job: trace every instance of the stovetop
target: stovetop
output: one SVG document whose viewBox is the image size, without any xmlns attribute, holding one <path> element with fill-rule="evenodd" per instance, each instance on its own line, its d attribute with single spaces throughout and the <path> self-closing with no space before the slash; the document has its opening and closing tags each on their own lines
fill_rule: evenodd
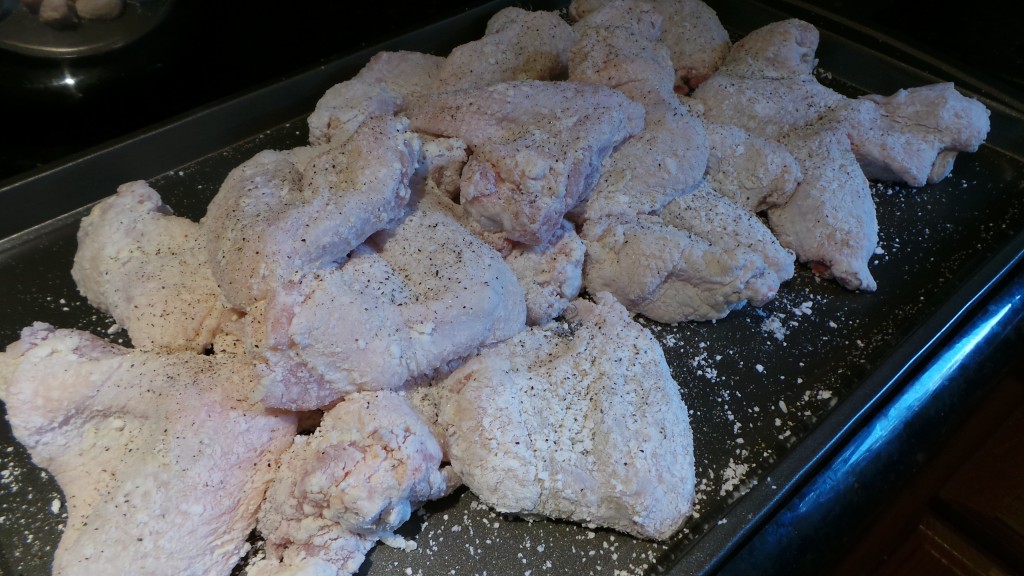
<svg viewBox="0 0 1024 576">
<path fill-rule="evenodd" d="M 76 58 L 41 58 L 0 49 L 0 98 L 5 114 L 0 150 L 0 180 L 12 177 L 223 98 L 287 76 L 321 62 L 483 4 L 483 0 L 406 0 L 359 4 L 317 1 L 286 5 L 268 0 L 251 0 L 241 8 L 231 3 L 176 0 L 156 27 L 132 43 L 103 54 Z M 1024 93 L 1024 40 L 1016 31 L 1007 0 L 975 0 L 969 4 L 947 0 L 927 2 L 912 0 L 882 1 L 818 0 L 812 4 L 896 38 L 942 62 L 980 74 L 987 82 L 1016 97 Z M 13 0 L 1 0 L 0 19 L 12 11 Z M 801 3 L 783 0 L 788 6 Z"/>
</svg>

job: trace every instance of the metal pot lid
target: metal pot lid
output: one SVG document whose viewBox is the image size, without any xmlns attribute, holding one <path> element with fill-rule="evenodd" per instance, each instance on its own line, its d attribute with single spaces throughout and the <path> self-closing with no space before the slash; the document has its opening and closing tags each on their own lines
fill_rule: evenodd
<svg viewBox="0 0 1024 576">
<path fill-rule="evenodd" d="M 74 27 L 61 29 L 52 27 L 44 23 L 16 0 L 0 0 L 0 48 L 30 56 L 64 59 L 95 55 L 115 50 L 140 38 L 162 21 L 171 7 L 173 0 L 128 0 L 121 15 L 111 20 L 84 19 Z"/>
</svg>

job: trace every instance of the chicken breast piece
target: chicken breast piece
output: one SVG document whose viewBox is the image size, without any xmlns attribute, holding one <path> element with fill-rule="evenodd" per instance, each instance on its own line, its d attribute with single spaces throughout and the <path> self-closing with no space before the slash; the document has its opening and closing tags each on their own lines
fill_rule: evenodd
<svg viewBox="0 0 1024 576">
<path fill-rule="evenodd" d="M 754 135 L 736 126 L 708 122 L 705 126 L 709 145 L 709 155 L 706 174 L 707 181 L 716 192 L 751 212 L 760 212 L 770 207 L 784 205 L 791 196 L 802 177 L 799 165 L 790 152 L 779 142 Z"/>
<path fill-rule="evenodd" d="M 144 350 L 201 352 L 211 344 L 223 323 L 235 315 L 221 304 L 220 292 L 213 277 L 198 224 L 185 218 L 174 216 L 155 191 L 144 181 L 121 184 L 116 194 L 98 203 L 82 221 L 78 233 L 78 246 L 71 272 L 79 290 L 93 306 L 111 315 L 118 324 L 126 329 L 135 347 Z"/>
<path fill-rule="evenodd" d="M 410 195 L 408 184 L 419 157 L 420 138 L 408 131 L 404 120 L 379 116 L 365 122 L 355 134 L 341 146 L 301 150 L 297 153 L 263 151 L 230 172 L 200 223 L 214 276 L 228 304 L 243 310 L 266 297 L 275 287 L 307 272 L 342 261 L 350 251 L 376 231 L 392 226 L 401 215 Z"/>
<path fill-rule="evenodd" d="M 769 273 L 763 259 L 749 251 L 722 250 L 700 237 L 664 223 L 659 216 L 642 215 L 629 219 L 611 218 L 589 221 L 581 232 L 587 248 L 584 270 L 584 285 L 588 292 L 609 291 L 631 312 L 642 314 L 658 322 L 673 323 L 688 320 L 712 320 L 721 318 L 750 301 L 763 303 L 771 299 L 778 290 L 777 276 Z"/>
<path fill-rule="evenodd" d="M 427 374 L 447 362 L 474 352 L 481 346 L 508 338 L 524 329 L 526 312 L 523 291 L 500 255 L 469 232 L 430 198 L 424 198 L 393 230 L 377 233 L 342 266 L 306 274 L 300 281 L 282 284 L 266 303 L 263 314 L 252 314 L 247 339 L 264 372 L 262 401 L 268 406 L 298 410 L 326 407 L 352 391 L 396 388 L 412 377 Z"/>
<path fill-rule="evenodd" d="M 793 277 L 795 257 L 793 252 L 783 247 L 764 223 L 754 214 L 719 194 L 706 181 L 692 193 L 674 200 L 661 213 L 662 221 L 674 227 L 684 230 L 706 240 L 716 247 L 727 252 L 751 252 L 761 259 L 767 269 L 765 280 L 772 282 L 776 287 Z M 768 293 L 749 302 L 759 307 L 768 302 L 762 296 L 774 297 L 774 293 Z"/>
<path fill-rule="evenodd" d="M 432 90 L 444 58 L 439 56 L 409 51 L 384 51 L 376 53 L 353 78 L 335 85 L 326 91 L 307 120 L 309 131 L 309 140 L 312 145 L 340 144 L 347 140 L 368 119 L 378 115 L 391 116 L 398 114 L 408 102 L 422 94 Z"/>
<path fill-rule="evenodd" d="M 259 513 L 258 528 L 265 539 L 267 557 L 247 569 L 250 576 L 292 573 L 333 575 L 354 574 L 370 549 L 378 540 L 398 546 L 405 542 L 393 532 L 409 519 L 411 512 L 424 502 L 444 496 L 459 484 L 441 470 L 442 451 L 427 425 L 401 395 L 392 391 L 353 393 L 325 413 L 320 425 L 312 435 L 296 437 L 294 445 L 282 456 L 280 472 L 271 486 Z"/>
<path fill-rule="evenodd" d="M 643 125 L 643 108 L 618 92 L 601 86 L 570 82 L 521 81 L 501 84 L 482 89 L 433 94 L 418 101 L 409 108 L 410 126 L 416 131 L 463 139 L 472 152 L 461 176 L 461 203 L 484 232 L 499 232 L 509 240 L 533 245 L 545 243 L 560 225 L 564 215 L 591 191 L 599 176 L 601 164 L 615 146 L 631 135 L 638 134 Z"/>
<path fill-rule="evenodd" d="M 675 71 L 675 86 L 679 92 L 685 94 L 698 86 L 718 69 L 730 49 L 731 43 L 727 32 L 719 20 L 715 11 L 700 0 L 650 0 L 649 3 L 662 18 L 662 40 L 668 49 Z M 581 20 L 622 0 L 573 0 L 568 12 L 574 20 Z"/>
<path fill-rule="evenodd" d="M 68 522 L 54 556 L 54 575 L 152 574 L 157 575 L 227 575 L 249 548 L 246 539 L 255 524 L 257 509 L 277 468 L 279 456 L 293 441 L 296 417 L 268 411 L 248 400 L 256 381 L 252 366 L 244 357 L 228 355 L 158 354 L 123 349 L 82 331 L 60 330 L 38 323 L 22 331 L 21 339 L 0 355 L 0 390 L 15 437 L 29 450 L 34 462 L 52 472 L 67 499 Z"/>
<path fill-rule="evenodd" d="M 549 80 L 564 77 L 568 51 L 574 39 L 571 27 L 555 12 L 526 10 L 516 7 L 508 7 L 499 11 L 489 20 L 483 38 L 455 47 L 441 66 L 433 85 L 433 91 L 437 92 L 486 87 L 503 82 L 521 80 Z"/>
<path fill-rule="evenodd" d="M 801 166 L 803 179 L 786 205 L 769 209 L 767 213 L 770 225 L 782 245 L 794 250 L 801 261 L 809 263 L 815 273 L 827 278 L 834 278 L 843 286 L 851 290 L 874 291 L 877 285 L 868 269 L 868 263 L 878 243 L 878 225 L 869 185 L 855 158 L 846 135 L 840 130 L 821 130 L 816 126 L 788 135 L 783 142 L 794 154 Z"/>
<path fill-rule="evenodd" d="M 675 532 L 690 513 L 694 496 L 694 463 L 692 439 L 687 412 L 657 341 L 609 294 L 597 294 L 595 303 L 578 299 L 573 305 L 575 316 L 560 329 L 533 328 L 472 358 L 439 384 L 444 399 L 440 414 L 453 469 L 482 501 L 499 511 L 547 516 L 613 528 L 642 538 L 665 539 Z"/>
</svg>

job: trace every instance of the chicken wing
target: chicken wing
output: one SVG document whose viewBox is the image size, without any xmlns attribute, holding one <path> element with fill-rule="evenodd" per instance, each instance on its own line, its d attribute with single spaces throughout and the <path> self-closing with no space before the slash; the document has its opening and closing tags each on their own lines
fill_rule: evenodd
<svg viewBox="0 0 1024 576">
<path fill-rule="evenodd" d="M 211 344 L 223 323 L 235 315 L 221 303 L 220 293 L 211 271 L 199 226 L 185 218 L 174 216 L 155 191 L 144 182 L 136 181 L 120 186 L 116 194 L 98 203 L 82 221 L 78 234 L 78 246 L 71 272 L 79 290 L 95 307 L 111 315 L 118 324 L 126 329 L 135 347 L 144 350 L 201 352 Z"/>
<path fill-rule="evenodd" d="M 709 155 L 706 176 L 707 182 L 715 191 L 751 212 L 760 212 L 770 207 L 784 205 L 791 196 L 802 177 L 799 165 L 791 153 L 779 142 L 754 135 L 736 126 L 707 122 L 705 127 L 709 145 Z"/>
</svg>

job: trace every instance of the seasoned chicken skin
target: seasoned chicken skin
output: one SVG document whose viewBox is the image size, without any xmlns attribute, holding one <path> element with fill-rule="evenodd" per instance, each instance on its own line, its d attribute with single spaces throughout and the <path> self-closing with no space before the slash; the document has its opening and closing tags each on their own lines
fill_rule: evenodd
<svg viewBox="0 0 1024 576">
<path fill-rule="evenodd" d="M 438 92 L 486 87 L 503 82 L 521 80 L 548 80 L 564 77 L 568 50 L 574 39 L 571 27 L 555 12 L 526 10 L 516 7 L 508 7 L 499 11 L 489 20 L 483 37 L 456 47 L 443 62 L 435 78 L 432 91 Z"/>
<path fill-rule="evenodd" d="M 665 223 L 659 216 L 641 215 L 628 219 L 608 218 L 587 222 L 581 234 L 588 248 L 584 269 L 584 284 L 590 293 L 605 291 L 612 293 L 630 312 L 640 313 L 658 322 L 672 323 L 688 320 L 712 320 L 721 318 L 750 302 L 763 304 L 772 298 L 778 290 L 778 278 L 769 272 L 762 258 L 750 251 L 739 251 L 720 248 L 703 238 Z"/>
<path fill-rule="evenodd" d="M 615 146 L 629 136 L 637 134 L 643 126 L 643 108 L 617 91 L 594 85 L 571 82 L 520 81 L 500 84 L 486 88 L 428 95 L 408 108 L 411 127 L 416 131 L 462 139 L 473 152 L 462 173 L 461 203 L 484 232 L 500 232 L 506 239 L 532 245 L 545 243 L 560 225 L 564 215 L 591 191 L 600 173 L 601 164 Z"/>
<path fill-rule="evenodd" d="M 425 423 L 402 396 L 391 391 L 353 393 L 326 413 L 313 435 L 296 437 L 294 445 L 282 456 L 280 469 L 259 512 L 258 528 L 265 539 L 267 556 L 248 568 L 249 576 L 299 573 L 332 575 L 353 574 L 358 570 L 366 554 L 379 539 L 399 546 L 401 539 L 393 534 L 423 502 L 444 496 L 457 485 L 457 479 L 441 469 L 441 448 Z"/>
<path fill-rule="evenodd" d="M 366 121 L 375 116 L 392 116 L 400 113 L 408 102 L 427 92 L 432 91 L 444 58 L 439 56 L 409 51 L 383 51 L 375 54 L 355 76 L 328 89 L 318 102 L 313 112 L 307 119 L 310 143 L 314 146 L 328 144 L 339 145 L 349 138 Z"/>
<path fill-rule="evenodd" d="M 210 345 L 223 323 L 235 315 L 221 303 L 220 293 L 211 271 L 199 226 L 185 218 L 174 216 L 155 191 L 145 182 L 137 181 L 121 185 L 116 194 L 98 203 L 82 221 L 78 234 L 78 246 L 71 272 L 79 290 L 95 307 L 111 315 L 118 324 L 126 329 L 135 347 L 144 350 L 201 352 Z"/>
<path fill-rule="evenodd" d="M 200 223 L 214 275 L 227 303 L 241 310 L 267 297 L 271 290 L 306 273 L 342 261 L 350 251 L 376 231 L 390 227 L 401 217 L 410 193 L 408 183 L 419 157 L 420 138 L 407 131 L 405 120 L 379 116 L 365 122 L 355 134 L 340 146 L 294 152 L 263 151 L 230 172 Z"/>
<path fill-rule="evenodd" d="M 542 515 L 605 526 L 644 538 L 667 539 L 690 513 L 694 495 L 693 447 L 687 412 L 657 341 L 609 294 L 597 294 L 596 303 L 577 299 L 569 325 L 560 330 L 533 328 L 512 339 L 480 352 L 439 384 L 440 418 L 452 467 L 481 500 L 499 511 Z"/>
<path fill-rule="evenodd" d="M 722 251 L 738 253 L 752 253 L 762 260 L 766 269 L 764 279 L 776 287 L 793 277 L 795 256 L 793 252 L 783 247 L 768 228 L 751 212 L 719 194 L 709 184 L 704 183 L 691 194 L 675 199 L 661 213 L 662 222 L 691 233 L 707 241 Z M 775 293 L 751 297 L 751 303 L 757 306 L 765 304 Z"/>
<path fill-rule="evenodd" d="M 720 66 L 728 53 L 731 45 L 728 34 L 713 9 L 700 0 L 649 0 L 648 2 L 662 19 L 662 40 L 668 49 L 675 72 L 674 83 L 680 93 L 685 94 L 698 86 Z M 585 19 L 597 12 L 604 10 L 611 4 L 623 4 L 622 0 L 574 0 L 569 8 L 569 15 L 576 21 Z M 613 12 L 608 12 L 605 21 L 614 24 Z M 612 8 L 616 12 L 621 12 L 621 8 Z"/>
<path fill-rule="evenodd" d="M 814 272 L 826 278 L 834 278 L 843 286 L 851 290 L 874 291 L 877 285 L 868 268 L 868 263 L 878 243 L 878 224 L 869 185 L 854 156 L 845 133 L 838 130 L 825 131 L 813 127 L 800 131 L 793 132 L 782 141 L 801 164 L 803 179 L 786 205 L 770 208 L 767 212 L 770 226 L 782 244 L 793 249 L 801 261 L 809 263 Z"/>
<path fill-rule="evenodd" d="M 28 449 L 35 463 L 52 472 L 66 497 L 69 521 L 54 556 L 54 575 L 125 574 L 182 575 L 228 575 L 250 546 L 245 541 L 255 524 L 257 509 L 277 469 L 279 455 L 291 444 L 296 425 L 294 416 L 268 411 L 248 399 L 256 381 L 250 362 L 234 355 L 205 356 L 191 353 L 159 354 L 128 350 L 81 331 L 61 330 L 39 323 L 23 330 L 21 339 L 0 355 L 0 390 L 14 434 Z"/>
<path fill-rule="evenodd" d="M 525 293 L 528 325 L 543 325 L 561 314 L 579 294 L 582 288 L 582 272 L 585 255 L 585 246 L 570 222 L 564 222 L 546 244 L 538 246 L 516 245 L 504 259 L 514 273 Z"/>
<path fill-rule="evenodd" d="M 505 339 L 523 330 L 526 316 L 524 294 L 514 275 L 498 253 L 468 232 L 438 203 L 447 199 L 424 196 L 394 229 L 378 233 L 357 249 L 343 266 L 309 273 L 299 281 L 282 284 L 267 301 L 263 314 L 253 314 L 248 339 L 251 353 L 259 358 L 264 375 L 263 402 L 269 406 L 299 410 L 323 407 L 354 391 L 395 388 L 411 377 L 424 375 L 450 360 L 470 354 L 483 345 Z"/>
<path fill-rule="evenodd" d="M 760 212 L 770 207 L 785 205 L 802 177 L 799 165 L 791 153 L 778 141 L 756 136 L 736 126 L 708 122 L 705 126 L 709 145 L 709 156 L 706 174 L 707 182 L 715 191 L 751 212 Z"/>
</svg>

